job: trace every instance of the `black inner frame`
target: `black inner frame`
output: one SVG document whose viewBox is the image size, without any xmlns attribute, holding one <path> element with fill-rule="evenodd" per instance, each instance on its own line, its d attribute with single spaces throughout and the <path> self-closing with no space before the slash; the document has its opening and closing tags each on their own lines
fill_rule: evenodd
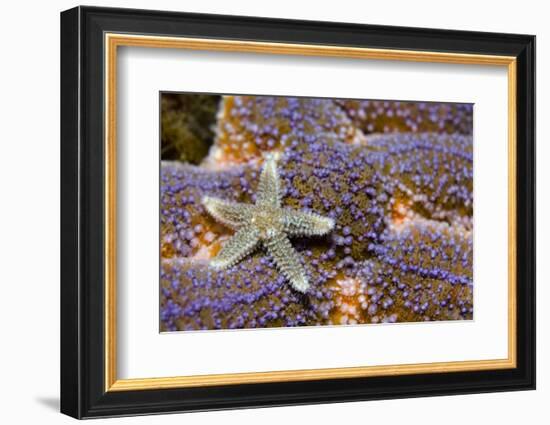
<svg viewBox="0 0 550 425">
<path fill-rule="evenodd" d="M 108 8 L 78 7 L 61 13 L 61 332 L 61 412 L 74 417 L 81 418 L 266 406 L 302 404 L 535 389 L 535 36 L 488 33 L 228 16 Z M 282 382 L 178 389 L 104 392 L 104 145 L 104 36 L 105 32 L 307 44 L 515 56 L 517 61 L 517 367 L 513 369 L 291 382 Z"/>
</svg>

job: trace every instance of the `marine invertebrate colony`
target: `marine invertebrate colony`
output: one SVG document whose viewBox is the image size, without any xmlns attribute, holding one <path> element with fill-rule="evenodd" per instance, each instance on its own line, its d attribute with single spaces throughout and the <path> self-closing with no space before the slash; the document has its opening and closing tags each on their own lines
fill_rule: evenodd
<svg viewBox="0 0 550 425">
<path fill-rule="evenodd" d="M 261 241 L 279 269 L 289 281 L 293 288 L 300 292 L 306 292 L 309 287 L 307 276 L 297 253 L 293 248 L 288 238 L 290 236 L 318 236 L 328 234 L 334 227 L 334 222 L 331 218 L 323 217 L 314 213 L 295 210 L 287 208 L 281 208 L 281 198 L 280 182 L 276 166 L 276 161 L 274 155 L 269 155 L 264 165 L 260 178 L 258 193 L 255 205 L 230 202 L 208 196 L 203 197 L 202 202 L 206 209 L 215 219 L 237 231 L 233 237 L 226 242 L 219 253 L 210 263 L 213 268 L 224 269 L 230 267 L 252 252 Z"/>
<path fill-rule="evenodd" d="M 423 104 L 419 102 L 349 102 L 345 100 L 258 96 L 223 96 L 216 117 L 215 139 L 206 158 L 198 165 L 177 161 L 161 161 L 161 285 L 160 314 L 162 331 L 430 321 L 471 319 L 473 315 L 473 175 L 472 106 L 464 104 Z M 307 291 L 296 290 L 284 273 L 277 270 L 278 261 L 266 250 L 230 249 L 234 232 L 246 227 L 242 221 L 262 197 L 263 175 L 270 170 L 278 176 L 268 186 L 278 188 L 273 201 L 284 211 L 312 213 L 333 221 L 332 231 L 322 237 L 293 237 L 290 248 L 303 263 L 301 276 L 307 276 Z M 271 214 L 256 217 L 257 231 L 242 234 L 263 245 L 261 235 L 280 234 L 270 226 Z M 231 267 L 214 268 L 220 259 Z M 239 204 L 238 215 L 228 207 Z M 278 156 L 276 164 L 268 155 Z"/>
</svg>

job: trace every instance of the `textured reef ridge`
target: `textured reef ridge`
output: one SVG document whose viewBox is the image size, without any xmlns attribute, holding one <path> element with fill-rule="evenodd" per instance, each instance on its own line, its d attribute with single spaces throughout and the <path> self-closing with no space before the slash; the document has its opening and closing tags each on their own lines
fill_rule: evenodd
<svg viewBox="0 0 550 425">
<path fill-rule="evenodd" d="M 161 167 L 161 327 L 162 331 L 394 322 L 469 319 L 473 317 L 472 256 L 473 169 L 472 106 L 464 105 L 245 96 L 223 97 L 219 110 L 214 144 L 200 166 L 164 161 Z M 335 223 L 334 230 L 327 235 L 313 238 L 293 238 L 292 244 L 299 254 L 310 286 L 304 294 L 294 290 L 265 251 L 258 250 L 226 270 L 217 270 L 208 264 L 234 232 L 214 220 L 200 201 L 205 196 L 246 203 L 255 203 L 259 177 L 267 152 L 277 152 L 282 206 L 331 218 Z"/>
<path fill-rule="evenodd" d="M 275 263 L 277 267 L 296 291 L 304 293 L 309 289 L 309 282 L 300 258 L 290 242 L 289 237 L 309 237 L 326 235 L 332 231 L 335 223 L 333 219 L 310 212 L 281 207 L 281 199 L 280 180 L 278 174 L 275 155 L 268 154 L 266 158 L 260 176 L 255 204 L 247 204 L 229 201 L 207 196 L 202 197 L 202 204 L 210 214 L 216 220 L 233 229 L 235 233 L 222 247 L 216 256 L 208 264 L 216 269 L 225 269 L 237 263 L 251 253 L 261 244 Z"/>
</svg>

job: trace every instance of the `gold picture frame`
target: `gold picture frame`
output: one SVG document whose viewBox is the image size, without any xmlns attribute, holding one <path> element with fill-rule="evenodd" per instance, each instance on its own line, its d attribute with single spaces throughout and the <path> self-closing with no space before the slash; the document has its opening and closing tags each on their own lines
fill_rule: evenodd
<svg viewBox="0 0 550 425">
<path fill-rule="evenodd" d="M 105 260 L 106 267 L 105 284 L 105 336 L 105 391 L 143 390 L 274 382 L 348 378 L 445 372 L 491 370 L 516 367 L 516 322 L 515 318 L 516 304 L 516 247 L 516 181 L 515 170 L 516 134 L 515 130 L 516 104 L 516 58 L 511 56 L 500 56 L 418 51 L 325 46 L 225 40 L 200 39 L 105 33 L 105 61 L 106 83 L 105 90 L 107 127 L 105 131 L 106 173 L 105 200 L 106 207 Z M 362 59 L 477 65 L 506 67 L 508 75 L 508 206 L 509 239 L 508 244 L 508 358 L 503 359 L 355 367 L 224 374 L 209 375 L 120 379 L 116 378 L 116 181 L 116 134 L 117 52 L 119 47 L 136 47 L 161 48 L 311 56 L 321 56 Z"/>
</svg>

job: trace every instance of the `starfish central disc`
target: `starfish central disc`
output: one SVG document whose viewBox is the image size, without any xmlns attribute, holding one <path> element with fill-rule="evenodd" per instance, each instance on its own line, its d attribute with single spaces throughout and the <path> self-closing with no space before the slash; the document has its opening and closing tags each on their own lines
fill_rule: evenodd
<svg viewBox="0 0 550 425">
<path fill-rule="evenodd" d="M 275 209 L 269 208 L 262 208 L 252 217 L 251 222 L 258 230 L 261 239 L 265 239 L 273 237 L 276 234 L 280 232 L 284 232 L 284 225 L 282 217 Z"/>
<path fill-rule="evenodd" d="M 278 175 L 274 157 L 269 156 L 266 160 L 260 176 L 256 204 L 252 205 L 226 201 L 208 196 L 204 197 L 202 202 L 207 211 L 218 221 L 236 230 L 234 236 L 225 243 L 216 257 L 211 260 L 210 266 L 221 269 L 229 267 L 237 263 L 249 254 L 261 243 L 294 289 L 304 293 L 308 290 L 309 284 L 304 267 L 298 254 L 292 246 L 289 237 L 294 236 L 312 236 L 328 234 L 334 227 L 334 221 L 330 218 L 321 216 L 314 213 L 282 208 L 280 198 L 281 184 Z"/>
</svg>

